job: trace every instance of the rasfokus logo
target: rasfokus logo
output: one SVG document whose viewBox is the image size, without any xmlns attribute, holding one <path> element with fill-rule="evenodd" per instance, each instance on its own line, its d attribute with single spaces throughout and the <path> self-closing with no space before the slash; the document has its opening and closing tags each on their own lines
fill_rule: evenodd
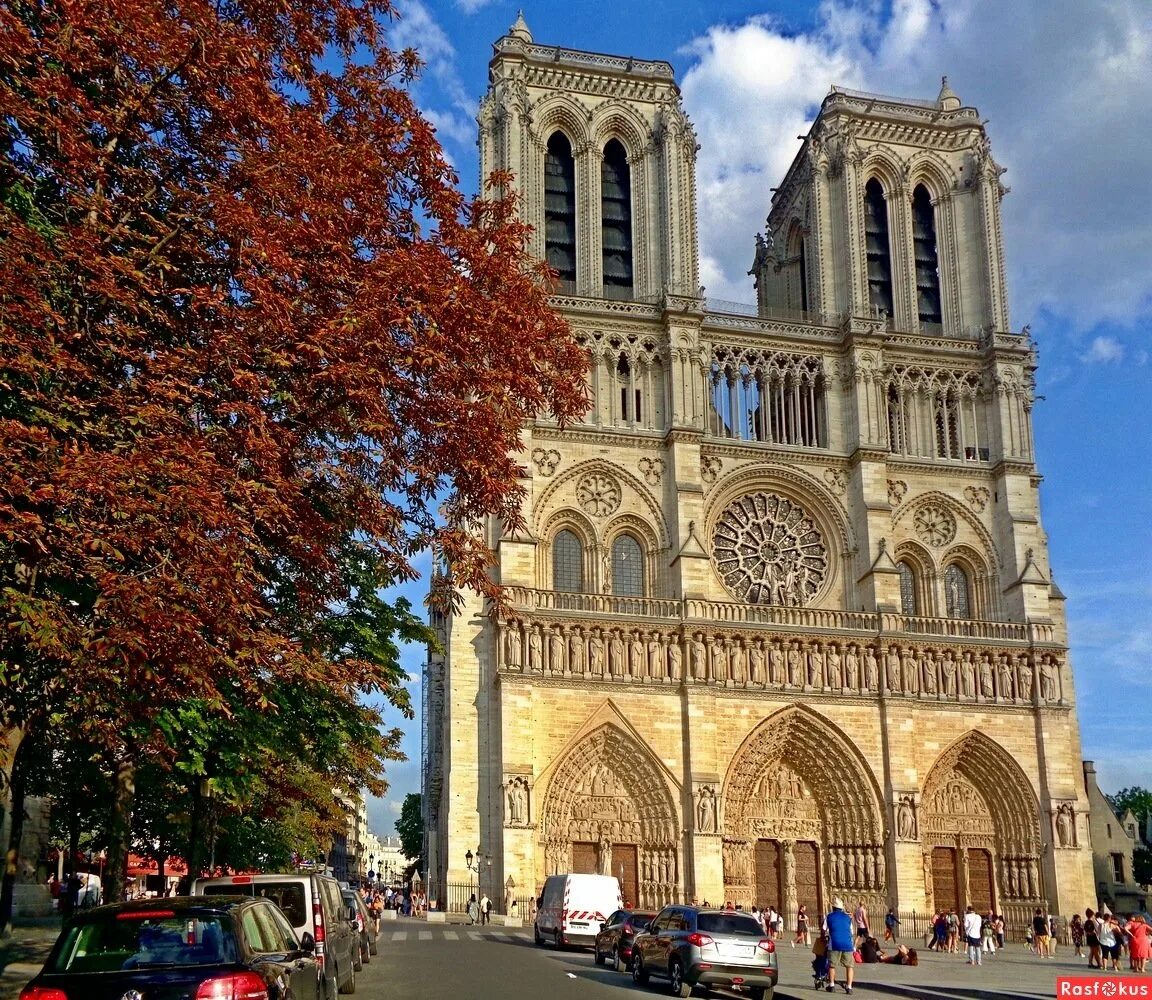
<svg viewBox="0 0 1152 1000">
<path fill-rule="evenodd" d="M 1109 1000 L 1124 998 L 1152 998 L 1152 983 L 1133 979 L 1128 977 L 1071 976 L 1056 978 L 1056 998 L 1105 998 Z"/>
</svg>

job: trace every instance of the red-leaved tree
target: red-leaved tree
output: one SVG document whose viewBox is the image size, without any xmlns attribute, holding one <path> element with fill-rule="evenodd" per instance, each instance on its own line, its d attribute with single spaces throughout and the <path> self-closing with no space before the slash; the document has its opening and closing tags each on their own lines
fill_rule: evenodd
<svg viewBox="0 0 1152 1000">
<path fill-rule="evenodd" d="M 355 699 L 372 690 L 403 700 L 396 663 L 331 624 L 351 599 L 412 575 L 411 557 L 432 544 L 452 569 L 454 583 L 492 593 L 478 522 L 488 514 L 519 526 L 518 435 L 525 418 L 546 411 L 563 421 L 583 411 L 584 354 L 546 301 L 548 273 L 525 253 L 526 233 L 508 199 L 467 201 L 405 85 L 419 62 L 386 46 L 391 0 L 0 0 L 0 720 L 17 734 L 49 723 L 90 730 L 127 768 L 119 783 L 129 797 L 135 757 L 164 751 L 158 713 L 192 698 L 211 713 L 260 708 L 273 685 L 313 685 Z"/>
</svg>

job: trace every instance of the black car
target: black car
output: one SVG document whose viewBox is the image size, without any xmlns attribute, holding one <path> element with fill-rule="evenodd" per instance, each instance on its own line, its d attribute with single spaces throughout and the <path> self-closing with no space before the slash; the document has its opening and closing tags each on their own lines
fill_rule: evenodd
<svg viewBox="0 0 1152 1000">
<path fill-rule="evenodd" d="M 378 954 L 377 939 L 373 922 L 366 905 L 360 893 L 352 889 L 342 890 L 342 897 L 350 915 L 355 914 L 354 920 L 359 936 L 359 946 L 360 966 L 370 962 L 372 956 Z"/>
<path fill-rule="evenodd" d="M 645 911 L 623 909 L 613 912 L 601 926 L 601 930 L 596 936 L 594 944 L 596 964 L 611 963 L 619 972 L 626 972 L 631 968 L 632 946 L 635 934 L 641 932 L 656 916 L 655 911 Z"/>
<path fill-rule="evenodd" d="M 20 994 L 28 1000 L 117 1000 L 133 995 L 155 1000 L 228 997 L 237 1000 L 318 1000 L 320 982 L 313 937 L 308 933 L 298 939 L 288 919 L 271 900 L 245 897 L 179 897 L 114 904 L 84 911 L 67 921 L 40 974 Z"/>
</svg>

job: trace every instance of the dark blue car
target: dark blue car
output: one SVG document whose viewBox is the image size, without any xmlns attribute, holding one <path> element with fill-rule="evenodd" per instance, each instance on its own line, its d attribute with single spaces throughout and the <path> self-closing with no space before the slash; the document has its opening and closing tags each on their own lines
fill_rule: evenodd
<svg viewBox="0 0 1152 1000">
<path fill-rule="evenodd" d="M 102 906 L 77 915 L 67 922 L 40 974 L 21 992 L 21 1000 L 119 1000 L 134 993 L 152 1000 L 318 1000 L 319 976 L 311 934 L 299 938 L 283 912 L 269 899 L 244 897 L 180 897 Z"/>
</svg>

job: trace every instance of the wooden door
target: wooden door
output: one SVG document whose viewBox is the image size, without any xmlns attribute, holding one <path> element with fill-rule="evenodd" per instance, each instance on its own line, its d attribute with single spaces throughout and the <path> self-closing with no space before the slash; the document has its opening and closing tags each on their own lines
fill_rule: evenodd
<svg viewBox="0 0 1152 1000">
<path fill-rule="evenodd" d="M 637 845 L 632 844 L 613 844 L 611 850 L 611 872 L 618 878 L 625 907 L 633 907 L 639 905 L 638 853 Z"/>
<path fill-rule="evenodd" d="M 596 874 L 598 870 L 597 845 L 591 842 L 573 842 L 571 853 L 571 873 L 584 874 Z"/>
<path fill-rule="evenodd" d="M 951 847 L 938 847 L 933 848 L 932 856 L 933 904 L 936 910 L 959 910 L 960 906 L 957 881 L 956 849 Z"/>
<path fill-rule="evenodd" d="M 968 852 L 968 878 L 969 898 L 967 902 L 978 912 L 983 914 L 994 910 L 994 903 L 992 879 L 992 866 L 990 852 L 984 849 L 970 848 Z"/>
<path fill-rule="evenodd" d="M 805 906 L 810 920 L 818 927 L 823 910 L 818 851 L 816 843 L 809 841 L 797 841 L 794 846 L 794 865 L 796 885 L 797 904 Z"/>
<path fill-rule="evenodd" d="M 779 841 L 762 839 L 755 843 L 755 877 L 752 904 L 762 909 L 772 906 L 779 910 L 782 904 L 781 853 Z"/>
</svg>

